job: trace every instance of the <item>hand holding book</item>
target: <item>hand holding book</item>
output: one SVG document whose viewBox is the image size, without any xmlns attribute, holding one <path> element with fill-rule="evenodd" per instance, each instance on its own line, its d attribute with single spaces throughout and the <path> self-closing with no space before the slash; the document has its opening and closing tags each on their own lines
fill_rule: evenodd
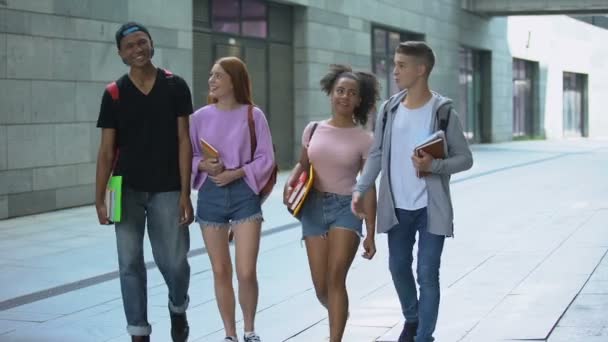
<svg viewBox="0 0 608 342">
<path fill-rule="evenodd" d="M 202 138 L 198 141 L 204 158 L 199 165 L 199 171 L 207 172 L 210 176 L 216 176 L 224 171 L 224 165 L 220 159 L 220 155 L 217 149 Z"/>
<path fill-rule="evenodd" d="M 417 171 L 417 176 L 421 178 L 430 174 L 431 167 L 433 159 L 444 159 L 446 154 L 444 147 L 445 135 L 443 131 L 437 131 L 431 135 L 417 146 L 412 157 L 412 161 Z"/>
</svg>

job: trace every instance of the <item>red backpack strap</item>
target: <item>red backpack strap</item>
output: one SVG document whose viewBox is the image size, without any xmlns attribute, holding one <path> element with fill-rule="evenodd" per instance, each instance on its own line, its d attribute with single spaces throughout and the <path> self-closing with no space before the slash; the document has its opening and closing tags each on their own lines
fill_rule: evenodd
<svg viewBox="0 0 608 342">
<path fill-rule="evenodd" d="M 166 69 L 162 69 L 165 74 L 167 78 L 170 78 L 174 76 L 174 75 L 170 70 Z"/>
<path fill-rule="evenodd" d="M 119 99 L 119 89 L 117 84 L 115 81 L 110 83 L 106 86 L 106 89 L 110 95 L 113 101 L 118 101 Z"/>
<path fill-rule="evenodd" d="M 116 82 L 115 81 L 110 83 L 106 86 L 106 89 L 110 95 L 113 101 L 116 102 L 119 100 L 119 88 Z M 116 168 L 118 160 L 119 155 L 119 151 L 117 147 L 116 146 L 115 151 L 114 159 L 112 163 L 112 172 L 114 172 Z"/>
<path fill-rule="evenodd" d="M 255 151 L 257 148 L 257 139 L 255 131 L 255 124 L 253 116 L 253 105 L 249 105 L 248 108 L 248 124 L 250 137 L 251 145 L 251 160 L 253 160 Z"/>
</svg>

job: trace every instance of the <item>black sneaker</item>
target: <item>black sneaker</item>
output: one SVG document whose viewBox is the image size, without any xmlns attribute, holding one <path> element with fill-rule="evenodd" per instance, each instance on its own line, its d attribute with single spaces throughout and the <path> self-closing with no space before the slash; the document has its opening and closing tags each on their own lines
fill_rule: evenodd
<svg viewBox="0 0 608 342">
<path fill-rule="evenodd" d="M 170 312 L 171 324 L 171 334 L 173 342 L 186 342 L 188 338 L 189 334 L 189 327 L 187 319 L 186 313 L 178 314 Z"/>
<path fill-rule="evenodd" d="M 150 337 L 148 336 L 131 336 L 131 341 L 134 342 L 150 342 Z"/>
<path fill-rule="evenodd" d="M 415 342 L 415 337 L 417 333 L 418 323 L 419 322 L 414 322 L 410 323 L 406 322 L 402 331 L 399 337 L 398 342 Z"/>
</svg>

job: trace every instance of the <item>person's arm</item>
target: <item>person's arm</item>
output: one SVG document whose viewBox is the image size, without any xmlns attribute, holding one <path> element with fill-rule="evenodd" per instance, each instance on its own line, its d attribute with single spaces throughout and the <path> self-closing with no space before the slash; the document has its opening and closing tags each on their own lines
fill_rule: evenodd
<svg viewBox="0 0 608 342">
<path fill-rule="evenodd" d="M 112 172 L 116 156 L 117 140 L 117 130 L 118 124 L 117 117 L 118 109 L 115 102 L 108 91 L 104 89 L 97 123 L 97 127 L 101 129 L 101 140 L 98 151 L 96 170 L 95 203 L 99 224 L 110 224 L 107 209 L 105 202 L 105 194 L 108 182 Z"/>
<path fill-rule="evenodd" d="M 190 189 L 191 169 L 193 157 L 192 147 L 189 135 L 189 118 L 186 116 L 178 117 L 178 137 L 179 159 L 180 181 L 180 194 L 186 196 L 190 196 Z"/>
<path fill-rule="evenodd" d="M 363 204 L 365 215 L 366 236 L 363 242 L 364 252 L 363 257 L 367 259 L 372 259 L 376 253 L 375 238 L 375 234 L 376 226 L 375 228 L 376 218 L 376 205 L 377 201 L 376 196 L 376 189 L 374 184 L 364 195 Z"/>
<path fill-rule="evenodd" d="M 98 152 L 96 171 L 95 204 L 97 212 L 99 224 L 109 224 L 110 222 L 108 218 L 107 209 L 105 202 L 105 194 L 109 178 L 111 174 L 115 155 L 116 133 L 116 129 L 106 128 L 102 129 L 101 141 Z"/>
<path fill-rule="evenodd" d="M 383 120 L 384 115 L 388 114 L 384 112 L 388 102 L 388 100 L 382 104 L 377 114 L 376 125 L 372 144 L 369 150 L 363 170 L 354 189 L 354 193 L 358 193 L 361 195 L 365 194 L 371 186 L 375 184 L 376 179 L 381 171 L 381 164 L 383 149 L 383 137 L 384 133 Z"/>
<path fill-rule="evenodd" d="M 307 147 L 309 144 L 311 138 L 312 128 L 319 124 L 315 122 L 309 122 L 303 131 L 301 139 L 301 146 L 299 160 L 296 164 L 288 177 L 284 187 L 283 196 L 284 204 L 287 204 L 290 194 L 299 176 L 304 170 L 308 170 L 310 167 L 310 162 L 308 158 L 308 154 Z"/>
<path fill-rule="evenodd" d="M 306 156 L 307 152 L 306 148 L 302 147 L 300 154 L 300 161 L 296 163 L 290 174 L 287 179 L 283 191 L 283 202 L 286 206 L 288 203 L 288 199 L 298 178 L 302 171 L 308 169 L 303 166 L 303 164 L 309 164 Z M 303 158 L 307 160 L 303 161 Z"/>
<path fill-rule="evenodd" d="M 175 82 L 176 82 L 174 91 L 175 93 L 175 113 L 177 121 L 178 133 L 178 156 L 180 183 L 180 197 L 179 201 L 180 215 L 179 219 L 180 225 L 188 225 L 193 222 L 193 210 L 190 196 L 193 155 L 190 137 L 189 121 L 189 117 L 193 112 L 191 93 L 189 88 L 184 80 L 176 76 Z"/>
<path fill-rule="evenodd" d="M 376 188 L 373 184 L 365 194 L 363 199 L 363 203 L 365 215 L 365 222 L 367 234 L 367 238 L 368 237 L 374 238 L 375 234 L 375 230 L 377 209 L 377 199 Z"/>
<path fill-rule="evenodd" d="M 196 113 L 190 116 L 189 129 L 189 133 L 191 144 L 192 153 L 191 174 L 191 180 L 192 188 L 197 189 L 202 185 L 201 181 L 202 177 L 201 163 L 203 160 L 203 156 L 198 138 L 197 129 L 197 115 Z"/>
</svg>

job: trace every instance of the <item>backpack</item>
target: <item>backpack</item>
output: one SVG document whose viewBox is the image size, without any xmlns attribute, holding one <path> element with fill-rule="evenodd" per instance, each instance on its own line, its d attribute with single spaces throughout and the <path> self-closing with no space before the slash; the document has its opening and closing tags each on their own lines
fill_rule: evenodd
<svg viewBox="0 0 608 342">
<path fill-rule="evenodd" d="M 259 195 L 263 204 L 272 191 L 277 181 L 278 167 L 275 161 L 271 175 L 268 181 L 262 188 Z M 255 124 L 253 116 L 253 105 L 249 105 L 248 110 L 248 122 L 251 144 L 251 159 L 253 162 L 255 150 L 257 149 L 257 139 L 255 129 Z M 276 148 L 273 143 L 273 152 L 276 152 Z"/>
<path fill-rule="evenodd" d="M 118 104 L 120 97 L 119 88 L 116 80 L 108 84 L 107 84 L 105 88 L 108 92 L 113 100 L 114 104 Z M 169 85 L 171 91 L 175 86 L 175 79 L 174 74 L 170 71 L 166 69 L 161 69 L 164 73 Z M 116 146 L 115 151 L 114 159 L 112 165 L 112 172 L 114 172 L 118 162 L 119 150 Z"/>
</svg>

